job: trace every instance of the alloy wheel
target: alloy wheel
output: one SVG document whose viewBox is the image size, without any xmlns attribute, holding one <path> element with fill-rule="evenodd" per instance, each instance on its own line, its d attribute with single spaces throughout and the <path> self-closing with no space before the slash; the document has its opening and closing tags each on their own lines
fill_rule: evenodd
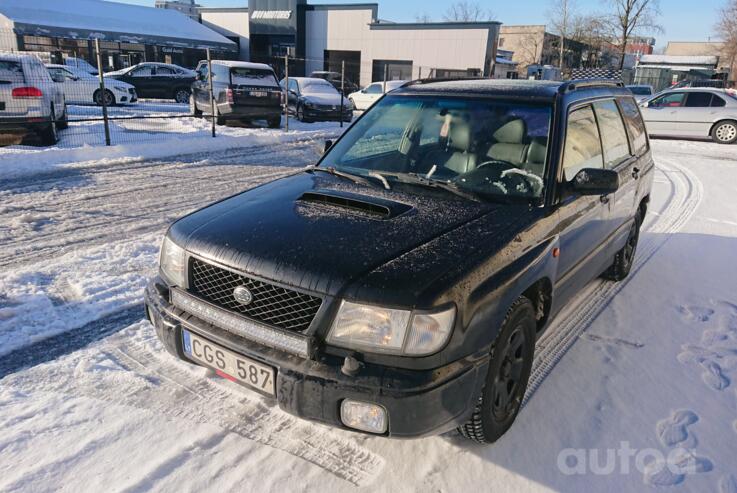
<svg viewBox="0 0 737 493">
<path fill-rule="evenodd" d="M 507 343 L 504 347 L 500 348 L 503 352 L 500 356 L 502 360 L 499 370 L 493 381 L 491 408 L 493 418 L 498 421 L 505 420 L 515 413 L 521 403 L 523 396 L 521 389 L 521 381 L 525 363 L 524 357 L 525 341 L 524 327 L 520 324 L 511 333 Z"/>
<path fill-rule="evenodd" d="M 189 92 L 183 89 L 179 89 L 175 94 L 175 101 L 178 103 L 185 103 L 189 102 L 190 98 Z"/>
<path fill-rule="evenodd" d="M 737 138 L 737 125 L 730 123 L 724 123 L 717 128 L 715 132 L 717 139 L 722 142 L 730 142 Z"/>
<path fill-rule="evenodd" d="M 632 226 L 631 230 L 629 235 L 623 252 L 624 256 L 624 267 L 628 270 L 633 263 L 637 247 L 639 236 L 639 230 L 636 221 Z"/>
</svg>

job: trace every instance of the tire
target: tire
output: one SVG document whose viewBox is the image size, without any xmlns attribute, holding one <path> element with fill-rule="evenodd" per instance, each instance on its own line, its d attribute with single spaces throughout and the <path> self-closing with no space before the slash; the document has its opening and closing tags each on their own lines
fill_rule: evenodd
<svg viewBox="0 0 737 493">
<path fill-rule="evenodd" d="M 227 125 L 226 124 L 226 118 L 220 114 L 216 106 L 215 110 L 216 116 L 216 125 L 223 126 Z"/>
<path fill-rule="evenodd" d="M 67 129 L 68 127 L 68 112 L 66 108 L 65 106 L 64 114 L 57 122 L 57 129 L 60 130 Z"/>
<path fill-rule="evenodd" d="M 281 116 L 278 116 L 267 120 L 268 126 L 269 128 L 273 129 L 277 129 L 281 127 Z"/>
<path fill-rule="evenodd" d="M 303 105 L 299 104 L 297 108 L 296 113 L 296 114 L 298 121 L 305 123 L 312 123 L 310 120 L 306 119 L 305 115 L 304 114 L 304 110 Z"/>
<path fill-rule="evenodd" d="M 190 95 L 189 101 L 190 107 L 190 114 L 193 116 L 198 118 L 202 117 L 203 112 L 197 108 L 197 107 L 196 103 L 194 99 L 194 95 Z"/>
<path fill-rule="evenodd" d="M 478 443 L 494 443 L 512 426 L 520 409 L 532 368 L 536 333 L 535 311 L 532 302 L 525 297 L 519 297 L 508 310 L 499 334 L 492 345 L 489 369 L 484 388 L 471 417 L 468 422 L 458 428 L 461 435 Z M 500 393 L 501 388 L 507 389 Z"/>
<path fill-rule="evenodd" d="M 360 111 L 357 107 L 355 101 L 351 98 L 349 98 L 349 102 L 350 102 L 354 109 L 354 111 Z"/>
<path fill-rule="evenodd" d="M 55 145 L 58 141 L 57 124 L 55 112 L 53 106 L 50 110 L 50 124 L 41 131 L 40 136 L 41 144 L 45 146 L 50 146 Z"/>
<path fill-rule="evenodd" d="M 628 277 L 632 267 L 636 253 L 639 240 L 640 230 L 642 219 L 642 212 L 638 210 L 630 229 L 626 244 L 615 256 L 614 262 L 603 275 L 605 279 L 616 282 L 619 282 Z"/>
<path fill-rule="evenodd" d="M 173 94 L 173 98 L 175 102 L 182 104 L 188 103 L 190 100 L 191 91 L 187 88 L 176 88 Z"/>
<path fill-rule="evenodd" d="M 714 142 L 727 145 L 737 142 L 737 122 L 729 120 L 726 121 L 718 122 L 713 128 L 711 132 L 711 136 Z"/>
<path fill-rule="evenodd" d="M 106 106 L 110 107 L 116 105 L 116 100 L 114 95 L 110 90 L 105 89 L 104 94 Z M 93 99 L 96 105 L 103 106 L 103 93 L 98 89 L 93 95 Z"/>
</svg>

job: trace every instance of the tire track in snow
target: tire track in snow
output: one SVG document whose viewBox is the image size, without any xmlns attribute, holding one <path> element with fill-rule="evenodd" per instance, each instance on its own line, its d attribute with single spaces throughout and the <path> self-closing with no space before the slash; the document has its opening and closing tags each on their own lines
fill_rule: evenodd
<svg viewBox="0 0 737 493">
<path fill-rule="evenodd" d="M 165 351 L 148 322 L 139 322 L 112 336 L 90 349 L 68 355 L 60 360 L 11 375 L 2 380 L 3 387 L 24 392 L 50 392 L 86 397 L 118 405 L 131 407 L 167 417 L 196 423 L 213 425 L 253 441 L 278 449 L 305 460 L 357 486 L 366 486 L 375 480 L 385 466 L 384 458 L 359 445 L 360 438 L 353 438 L 346 432 L 327 432 L 326 426 L 309 423 L 280 411 L 275 405 L 226 381 L 206 377 L 202 368 L 176 360 Z"/>
<path fill-rule="evenodd" d="M 616 283 L 600 280 L 595 280 L 593 288 L 586 289 L 579 297 L 581 303 L 568 309 L 561 318 L 555 320 L 537 344 L 535 357 L 527 391 L 522 405 L 526 405 L 555 366 L 608 304 L 616 296 L 667 241 L 667 236 L 680 230 L 694 214 L 703 197 L 703 184 L 690 170 L 674 161 L 666 159 L 658 158 L 657 168 L 673 183 L 673 193 L 664 211 L 643 231 L 654 235 L 643 235 L 638 249 L 636 262 L 630 275 L 626 280 Z"/>
</svg>

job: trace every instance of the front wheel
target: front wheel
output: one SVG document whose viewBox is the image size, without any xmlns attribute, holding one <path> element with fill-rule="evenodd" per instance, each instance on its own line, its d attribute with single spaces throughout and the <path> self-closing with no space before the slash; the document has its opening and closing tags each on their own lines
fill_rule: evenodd
<svg viewBox="0 0 737 493">
<path fill-rule="evenodd" d="M 711 136 L 716 143 L 723 144 L 732 144 L 737 142 L 737 122 L 733 121 L 724 121 L 717 124 L 712 130 Z"/>
<path fill-rule="evenodd" d="M 311 123 L 311 121 L 306 118 L 303 105 L 300 104 L 297 108 L 296 115 L 298 120 L 301 122 L 307 123 Z"/>
<path fill-rule="evenodd" d="M 188 103 L 190 100 L 190 90 L 185 88 L 180 88 L 174 91 L 174 99 L 177 103 L 184 104 Z"/>
<path fill-rule="evenodd" d="M 103 106 L 103 104 L 108 107 L 116 105 L 115 97 L 111 91 L 105 89 L 103 93 L 101 90 L 96 91 L 93 97 L 95 102 L 99 106 Z"/>
<path fill-rule="evenodd" d="M 520 297 L 509 308 L 499 334 L 492 347 L 486 383 L 470 420 L 458 429 L 463 436 L 479 443 L 492 443 L 498 440 L 512 425 L 520 409 L 531 371 L 534 354 L 536 327 L 535 311 L 532 303 L 527 297 Z"/>
</svg>

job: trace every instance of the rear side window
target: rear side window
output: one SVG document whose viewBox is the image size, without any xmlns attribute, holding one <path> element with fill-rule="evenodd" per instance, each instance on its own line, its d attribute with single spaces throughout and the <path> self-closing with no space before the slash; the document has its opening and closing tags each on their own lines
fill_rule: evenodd
<svg viewBox="0 0 737 493">
<path fill-rule="evenodd" d="M 595 102 L 594 107 L 598 121 L 604 149 L 605 167 L 610 168 L 614 168 L 630 157 L 630 151 L 628 137 L 618 108 L 614 100 Z"/>
<path fill-rule="evenodd" d="M 711 107 L 722 107 L 726 106 L 726 101 L 719 96 L 715 95 L 713 95 L 711 103 Z"/>
<path fill-rule="evenodd" d="M 7 83 L 22 83 L 24 80 L 24 76 L 22 66 L 20 62 L 12 61 L 0 60 L 0 81 Z"/>
<path fill-rule="evenodd" d="M 156 75 L 161 75 L 168 76 L 175 75 L 177 72 L 171 68 L 159 66 L 157 67 L 156 68 Z"/>
<path fill-rule="evenodd" d="M 712 94 L 707 92 L 690 92 L 687 97 L 685 107 L 701 108 L 710 107 L 712 99 Z"/>
<path fill-rule="evenodd" d="M 567 127 L 563 163 L 565 181 L 571 181 L 581 169 L 588 168 L 603 168 L 604 162 L 599 131 L 592 107 L 588 106 L 572 111 L 569 115 Z"/>
<path fill-rule="evenodd" d="M 647 142 L 646 129 L 637 105 L 634 100 L 630 98 L 620 99 L 619 102 L 622 112 L 632 144 L 634 154 L 638 155 L 647 148 Z"/>
</svg>

